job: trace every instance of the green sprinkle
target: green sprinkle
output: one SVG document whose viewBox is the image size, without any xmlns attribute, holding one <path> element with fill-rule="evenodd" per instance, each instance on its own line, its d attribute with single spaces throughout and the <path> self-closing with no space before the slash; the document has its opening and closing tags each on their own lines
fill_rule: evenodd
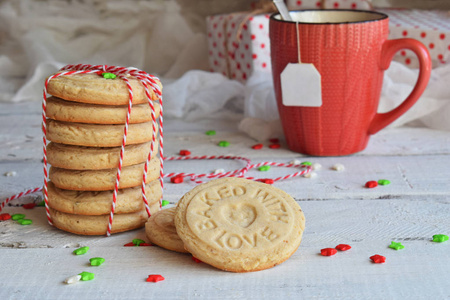
<svg viewBox="0 0 450 300">
<path fill-rule="evenodd" d="M 21 219 L 17 220 L 18 223 L 22 225 L 31 225 L 33 223 L 32 220 L 28 219 Z"/>
<path fill-rule="evenodd" d="M 269 171 L 270 170 L 270 166 L 269 165 L 265 165 L 263 166 L 262 166 L 258 168 L 260 172 L 261 171 Z"/>
<path fill-rule="evenodd" d="M 133 239 L 132 242 L 134 245 L 138 246 L 143 243 L 145 243 L 145 241 L 141 239 Z"/>
<path fill-rule="evenodd" d="M 230 142 L 226 141 L 220 141 L 218 144 L 218 146 L 223 147 L 228 147 L 230 144 Z"/>
<path fill-rule="evenodd" d="M 389 248 L 391 248 L 397 250 L 404 249 L 405 247 L 399 242 L 397 242 L 399 243 L 392 241 L 390 245 L 389 244 Z"/>
<path fill-rule="evenodd" d="M 77 249 L 73 251 L 73 254 L 77 255 L 81 255 L 86 254 L 89 249 L 89 247 L 85 246 L 86 247 L 82 247 Z"/>
<path fill-rule="evenodd" d="M 209 130 L 205 132 L 206 135 L 211 136 L 216 135 L 216 131 L 214 130 Z"/>
<path fill-rule="evenodd" d="M 437 235 L 433 235 L 433 242 L 437 242 L 441 243 L 449 240 L 449 236 L 448 235 L 440 234 L 435 234 Z"/>
<path fill-rule="evenodd" d="M 169 204 L 170 202 L 167 200 L 162 200 L 162 204 L 161 204 L 163 207 Z"/>
<path fill-rule="evenodd" d="M 91 266 L 98 266 L 102 265 L 105 261 L 105 259 L 100 257 L 94 257 L 96 258 L 92 258 L 88 261 L 90 261 Z"/>
<path fill-rule="evenodd" d="M 11 218 L 13 220 L 17 221 L 21 219 L 24 219 L 25 217 L 25 215 L 23 214 L 13 214 Z"/>
<path fill-rule="evenodd" d="M 301 165 L 311 166 L 312 164 L 312 163 L 308 161 L 303 161 L 305 162 L 301 162 Z"/>
<path fill-rule="evenodd" d="M 380 179 L 379 181 L 378 179 L 378 184 L 381 185 L 389 185 L 391 182 L 388 180 L 384 179 Z"/>
<path fill-rule="evenodd" d="M 87 272 L 83 272 L 79 274 L 77 274 L 81 276 L 81 281 L 86 281 L 93 280 L 95 276 L 94 275 L 93 273 Z"/>
<path fill-rule="evenodd" d="M 106 79 L 115 79 L 116 77 L 116 75 L 112 73 L 102 73 L 102 76 Z"/>
<path fill-rule="evenodd" d="M 46 206 L 45 205 L 45 201 L 43 200 L 36 205 L 40 207 Z"/>
</svg>

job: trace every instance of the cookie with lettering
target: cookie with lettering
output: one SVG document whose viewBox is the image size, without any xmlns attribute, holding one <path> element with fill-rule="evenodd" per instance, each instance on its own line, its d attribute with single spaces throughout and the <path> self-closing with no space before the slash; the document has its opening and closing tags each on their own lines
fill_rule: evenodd
<svg viewBox="0 0 450 300">
<path fill-rule="evenodd" d="M 150 217 L 145 225 L 146 234 L 150 241 L 151 242 L 165 249 L 183 253 L 189 253 L 184 247 L 183 241 L 180 238 L 177 233 L 174 222 L 174 218 L 176 207 L 171 208 L 163 209 L 154 214 Z"/>
<path fill-rule="evenodd" d="M 268 269 L 285 261 L 296 251 L 300 244 L 305 225 L 304 215 L 300 207 L 290 195 L 283 191 L 270 185 L 240 178 L 224 178 L 214 180 L 196 187 L 184 195 L 178 203 L 175 218 L 175 225 L 179 236 L 183 242 L 187 251 L 200 260 L 222 270 L 234 272 L 247 272 Z"/>
</svg>

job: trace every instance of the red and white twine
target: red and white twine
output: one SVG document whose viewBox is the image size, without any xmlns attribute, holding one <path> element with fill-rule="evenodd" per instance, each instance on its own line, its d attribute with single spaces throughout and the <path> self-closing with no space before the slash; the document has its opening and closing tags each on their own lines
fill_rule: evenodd
<svg viewBox="0 0 450 300">
<path fill-rule="evenodd" d="M 249 170 L 263 166 L 269 166 L 293 168 L 301 168 L 301 170 L 294 173 L 279 177 L 271 179 L 271 181 L 275 182 L 292 178 L 305 175 L 312 171 L 312 167 L 305 165 L 291 164 L 272 162 L 263 162 L 255 164 L 251 164 L 251 161 L 247 158 L 235 156 L 182 156 L 178 157 L 167 157 L 163 159 L 168 161 L 179 160 L 203 160 L 224 159 L 241 160 L 247 163 L 244 168 L 222 173 L 203 173 L 205 174 L 187 173 L 182 172 L 180 173 L 172 173 L 164 174 L 163 177 L 169 177 L 169 178 L 178 176 L 191 178 L 189 179 L 196 183 L 203 183 L 203 181 L 198 179 L 205 178 L 209 179 L 213 178 L 235 177 L 264 182 L 268 178 L 264 178 L 248 177 L 244 176 Z"/>
</svg>

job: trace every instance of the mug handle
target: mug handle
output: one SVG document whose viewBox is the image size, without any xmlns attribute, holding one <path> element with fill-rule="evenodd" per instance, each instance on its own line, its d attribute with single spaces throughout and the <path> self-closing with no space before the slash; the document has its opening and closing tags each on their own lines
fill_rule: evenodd
<svg viewBox="0 0 450 300">
<path fill-rule="evenodd" d="M 368 134 L 374 134 L 382 129 L 397 119 L 415 104 L 424 91 L 428 83 L 432 68 L 430 55 L 426 47 L 420 42 L 414 39 L 406 38 L 400 39 L 388 40 L 383 44 L 381 54 L 380 68 L 384 71 L 389 67 L 395 53 L 403 49 L 408 49 L 413 51 L 417 55 L 419 62 L 419 73 L 417 81 L 413 89 L 407 98 L 396 108 L 386 113 L 377 113 L 371 123 L 368 130 Z"/>
</svg>

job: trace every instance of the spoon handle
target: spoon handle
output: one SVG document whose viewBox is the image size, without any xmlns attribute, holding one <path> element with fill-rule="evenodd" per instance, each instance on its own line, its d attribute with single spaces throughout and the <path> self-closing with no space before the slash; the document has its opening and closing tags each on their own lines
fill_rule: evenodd
<svg viewBox="0 0 450 300">
<path fill-rule="evenodd" d="M 277 8 L 283 20 L 288 21 L 292 21 L 292 19 L 286 6 L 283 0 L 273 0 L 273 1 Z"/>
</svg>

